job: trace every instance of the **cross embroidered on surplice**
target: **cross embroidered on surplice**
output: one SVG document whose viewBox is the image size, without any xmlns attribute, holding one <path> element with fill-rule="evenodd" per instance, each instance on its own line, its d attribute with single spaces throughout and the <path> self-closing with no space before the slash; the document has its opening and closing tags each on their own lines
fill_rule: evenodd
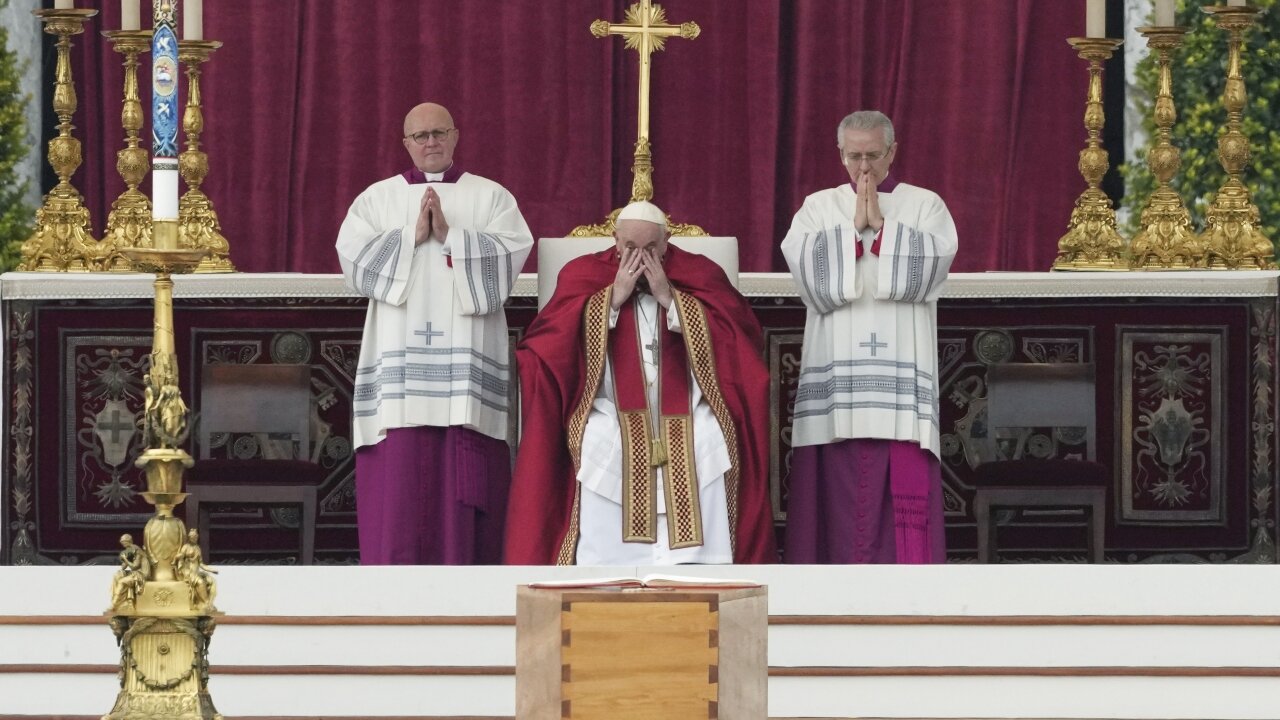
<svg viewBox="0 0 1280 720">
<path fill-rule="evenodd" d="M 889 344 L 877 341 L 877 333 L 871 333 L 869 342 L 859 343 L 859 347 L 869 348 L 872 357 L 876 357 L 878 348 L 887 348 Z"/>
</svg>

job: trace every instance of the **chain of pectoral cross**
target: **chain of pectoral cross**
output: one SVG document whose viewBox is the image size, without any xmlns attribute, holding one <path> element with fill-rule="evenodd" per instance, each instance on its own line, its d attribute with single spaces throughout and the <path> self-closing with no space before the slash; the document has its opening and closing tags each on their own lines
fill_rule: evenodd
<svg viewBox="0 0 1280 720">
<path fill-rule="evenodd" d="M 643 378 L 648 392 L 660 376 L 659 354 L 661 345 L 658 325 L 662 313 L 656 312 L 652 322 L 644 310 L 644 304 L 640 298 L 636 298 L 634 302 L 645 326 L 649 328 L 651 333 L 651 341 L 642 346 L 650 352 L 655 370 L 655 379 L 652 383 L 648 378 L 648 372 L 643 372 Z M 665 445 L 660 436 L 659 430 L 660 416 L 660 403 L 651 402 L 649 411 L 653 434 L 650 440 L 650 464 L 654 467 L 659 467 L 666 464 L 667 460 Z"/>
</svg>

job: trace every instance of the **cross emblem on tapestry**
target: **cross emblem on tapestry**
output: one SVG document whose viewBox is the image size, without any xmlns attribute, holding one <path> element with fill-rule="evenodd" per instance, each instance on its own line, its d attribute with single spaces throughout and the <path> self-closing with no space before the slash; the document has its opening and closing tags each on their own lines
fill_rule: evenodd
<svg viewBox="0 0 1280 720">
<path fill-rule="evenodd" d="M 102 431 L 111 433 L 110 441 L 114 443 L 120 442 L 120 434 L 124 431 L 134 431 L 136 428 L 134 423 L 125 421 L 121 419 L 121 412 L 117 409 L 112 409 L 108 422 L 98 422 L 95 427 Z"/>
<path fill-rule="evenodd" d="M 878 348 L 888 348 L 888 343 L 877 342 L 877 334 L 873 332 L 871 334 L 868 342 L 859 343 L 859 347 L 869 348 L 872 357 L 876 357 Z"/>
<path fill-rule="evenodd" d="M 415 335 L 424 337 L 426 345 L 430 346 L 434 337 L 441 337 L 445 335 L 445 331 L 432 330 L 432 322 L 426 322 L 425 330 L 415 331 Z"/>
</svg>

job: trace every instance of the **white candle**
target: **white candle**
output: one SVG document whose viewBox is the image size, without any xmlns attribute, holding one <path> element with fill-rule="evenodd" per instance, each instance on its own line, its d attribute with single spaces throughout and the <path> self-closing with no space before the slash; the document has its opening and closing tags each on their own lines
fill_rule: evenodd
<svg viewBox="0 0 1280 720">
<path fill-rule="evenodd" d="M 54 5 L 54 9 L 74 9 L 73 0 L 55 0 Z"/>
<path fill-rule="evenodd" d="M 1087 0 L 1086 13 L 1086 36 L 1090 38 L 1106 38 L 1106 15 L 1105 0 Z"/>
<path fill-rule="evenodd" d="M 140 29 L 140 5 L 139 0 L 122 0 L 121 5 L 121 30 L 128 31 L 135 31 Z"/>
<path fill-rule="evenodd" d="M 203 40 L 202 4 L 203 0 L 183 0 L 181 11 L 183 18 L 183 40 Z"/>
<path fill-rule="evenodd" d="M 1175 14 L 1175 0 L 1155 0 L 1155 16 L 1154 25 L 1158 27 L 1171 27 L 1176 25 Z"/>
<path fill-rule="evenodd" d="M 152 77 L 152 207 L 154 220 L 177 220 L 179 216 L 178 188 L 179 184 L 177 138 L 181 111 L 178 102 L 178 58 L 172 14 L 161 12 L 173 8 L 170 0 L 152 0 L 154 33 L 151 39 Z M 157 224 L 156 247 L 160 248 L 175 238 L 161 232 Z"/>
</svg>

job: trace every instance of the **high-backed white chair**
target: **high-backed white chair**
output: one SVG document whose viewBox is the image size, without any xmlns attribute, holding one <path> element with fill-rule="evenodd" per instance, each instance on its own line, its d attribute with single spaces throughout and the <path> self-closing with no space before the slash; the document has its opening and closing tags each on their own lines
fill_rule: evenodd
<svg viewBox="0 0 1280 720">
<path fill-rule="evenodd" d="M 613 237 L 557 237 L 540 239 L 538 245 L 538 308 L 543 308 L 553 295 L 560 270 L 570 261 L 582 255 L 598 252 L 615 245 Z M 686 251 L 705 255 L 722 267 L 734 287 L 738 287 L 738 242 L 736 237 L 695 237 L 679 236 L 670 238 L 670 243 Z"/>
</svg>

